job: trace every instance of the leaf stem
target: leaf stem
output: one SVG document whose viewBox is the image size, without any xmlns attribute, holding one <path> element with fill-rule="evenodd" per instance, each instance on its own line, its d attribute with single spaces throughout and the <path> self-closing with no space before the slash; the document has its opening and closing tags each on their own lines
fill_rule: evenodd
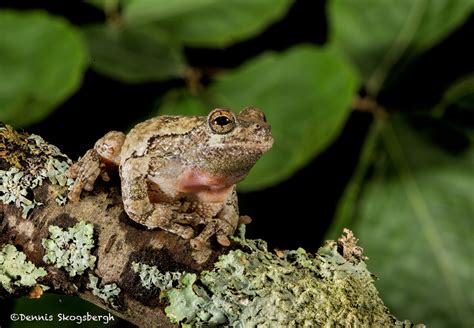
<svg viewBox="0 0 474 328">
<path fill-rule="evenodd" d="M 119 5 L 120 5 L 119 0 L 106 0 L 104 1 L 103 10 L 106 17 L 106 21 L 107 25 L 116 28 L 121 28 L 123 25 L 123 20 L 121 16 Z"/>
<path fill-rule="evenodd" d="M 374 158 L 373 154 L 374 154 L 380 135 L 381 129 L 383 125 L 381 120 L 375 120 L 370 127 L 361 152 L 356 169 L 338 203 L 333 221 L 324 239 L 333 239 L 340 235 L 343 228 L 352 227 L 355 219 L 357 198 L 359 197 L 363 182 L 369 168 L 372 166 Z"/>
</svg>

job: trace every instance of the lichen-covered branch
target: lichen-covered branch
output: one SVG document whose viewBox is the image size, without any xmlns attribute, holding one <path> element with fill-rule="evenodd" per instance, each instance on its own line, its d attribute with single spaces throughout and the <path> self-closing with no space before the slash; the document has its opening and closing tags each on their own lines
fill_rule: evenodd
<svg viewBox="0 0 474 328">
<path fill-rule="evenodd" d="M 361 251 L 349 230 L 338 242 L 329 241 L 314 255 L 303 250 L 270 252 L 262 240 L 246 240 L 243 233 L 227 248 L 214 244 L 212 250 L 203 255 L 191 248 L 189 242 L 175 235 L 159 230 L 149 230 L 129 219 L 123 208 L 117 178 L 108 183 L 98 184 L 93 192 L 85 193 L 79 202 L 67 202 L 65 196 L 71 183 L 64 174 L 72 162 L 55 147 L 44 142 L 40 137 L 17 132 L 6 126 L 0 126 L 0 297 L 14 297 L 26 294 L 33 298 L 41 297 L 42 292 L 53 292 L 79 296 L 139 326 L 171 327 L 180 325 L 190 327 L 228 326 L 235 327 L 255 327 L 376 326 L 410 327 L 412 323 L 398 321 L 391 315 L 377 294 L 371 274 L 367 271 Z"/>
</svg>

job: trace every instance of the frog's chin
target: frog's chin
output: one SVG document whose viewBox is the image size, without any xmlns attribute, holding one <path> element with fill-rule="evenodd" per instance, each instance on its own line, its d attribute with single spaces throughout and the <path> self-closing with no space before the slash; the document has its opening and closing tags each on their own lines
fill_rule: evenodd
<svg viewBox="0 0 474 328">
<path fill-rule="evenodd" d="M 228 176 L 222 177 L 197 169 L 192 169 L 184 172 L 179 179 L 178 188 L 179 191 L 185 193 L 193 194 L 203 202 L 208 202 L 215 203 L 224 202 L 228 197 L 229 193 L 231 193 L 236 182 L 240 181 L 244 177 L 236 176 Z"/>
</svg>

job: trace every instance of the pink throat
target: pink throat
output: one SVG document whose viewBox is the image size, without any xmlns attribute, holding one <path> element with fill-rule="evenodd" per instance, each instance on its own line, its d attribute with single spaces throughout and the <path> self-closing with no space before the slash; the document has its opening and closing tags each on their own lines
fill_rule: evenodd
<svg viewBox="0 0 474 328">
<path fill-rule="evenodd" d="M 179 179 L 178 186 L 178 191 L 185 193 L 190 193 L 194 194 L 204 202 L 222 202 L 226 200 L 229 193 L 231 192 L 236 181 L 233 179 L 218 177 L 207 172 L 201 171 L 197 169 L 191 169 L 184 172 Z"/>
</svg>

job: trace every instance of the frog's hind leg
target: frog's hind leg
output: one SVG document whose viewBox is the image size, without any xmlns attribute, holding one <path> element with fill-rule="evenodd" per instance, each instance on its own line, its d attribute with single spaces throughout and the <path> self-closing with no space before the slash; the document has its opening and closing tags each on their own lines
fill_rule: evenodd
<svg viewBox="0 0 474 328">
<path fill-rule="evenodd" d="M 190 220 L 189 214 L 179 213 L 174 210 L 169 204 L 161 203 L 151 203 L 149 198 L 147 181 L 148 169 L 148 160 L 142 157 L 137 158 L 129 158 L 121 165 L 120 169 L 122 196 L 125 210 L 131 219 L 151 229 L 156 228 L 160 228 L 171 233 L 178 235 L 185 239 L 191 239 L 194 235 L 194 231 L 191 227 L 182 225 L 175 221 L 181 221 L 185 222 Z"/>
<path fill-rule="evenodd" d="M 229 237 L 233 235 L 239 223 L 239 213 L 236 188 L 234 186 L 223 207 L 216 217 L 208 222 L 200 234 L 189 242 L 197 250 L 203 249 L 207 245 L 209 245 L 209 239 L 215 234 L 217 241 L 220 245 L 228 247 L 231 243 Z"/>
</svg>

